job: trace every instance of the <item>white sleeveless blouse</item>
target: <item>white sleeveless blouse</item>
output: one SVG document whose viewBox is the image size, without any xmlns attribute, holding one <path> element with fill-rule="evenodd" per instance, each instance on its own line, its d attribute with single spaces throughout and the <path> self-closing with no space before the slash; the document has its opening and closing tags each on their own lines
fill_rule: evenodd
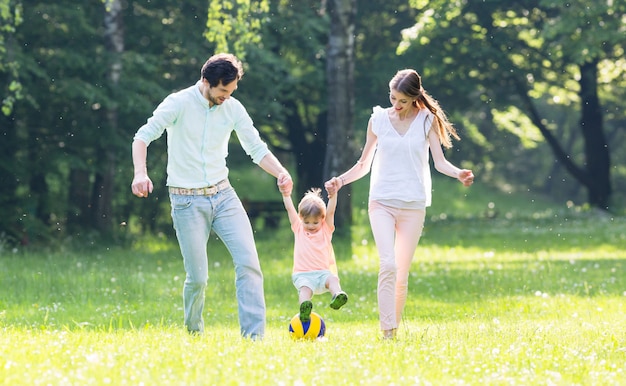
<svg viewBox="0 0 626 386">
<path fill-rule="evenodd" d="M 433 115 L 426 109 L 420 110 L 405 134 L 401 135 L 394 129 L 389 118 L 387 109 L 377 106 L 372 109 L 372 129 L 377 138 L 377 146 L 371 170 L 369 199 L 377 201 L 389 206 L 414 209 L 424 209 L 431 205 L 432 189 L 432 183 L 430 171 L 428 134 L 432 125 Z"/>
</svg>

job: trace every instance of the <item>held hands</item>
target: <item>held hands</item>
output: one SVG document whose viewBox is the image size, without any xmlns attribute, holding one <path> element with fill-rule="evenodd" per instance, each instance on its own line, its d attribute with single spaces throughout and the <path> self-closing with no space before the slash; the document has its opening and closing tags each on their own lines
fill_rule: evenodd
<svg viewBox="0 0 626 386">
<path fill-rule="evenodd" d="M 457 178 L 463 185 L 467 187 L 473 184 L 474 178 L 473 172 L 471 170 L 463 169 L 459 172 Z"/>
<path fill-rule="evenodd" d="M 143 173 L 139 174 L 136 174 L 132 182 L 131 189 L 133 194 L 138 197 L 148 197 L 149 193 L 152 193 L 153 189 L 153 184 L 147 174 Z"/>
<path fill-rule="evenodd" d="M 293 182 L 290 175 L 287 173 L 280 173 L 278 176 L 277 180 L 277 184 L 280 192 L 281 192 L 282 196 L 290 196 L 292 192 L 293 186 Z"/>
<path fill-rule="evenodd" d="M 329 180 L 324 185 L 329 197 L 330 197 L 336 194 L 343 185 L 342 181 L 339 177 L 334 177 Z"/>
</svg>

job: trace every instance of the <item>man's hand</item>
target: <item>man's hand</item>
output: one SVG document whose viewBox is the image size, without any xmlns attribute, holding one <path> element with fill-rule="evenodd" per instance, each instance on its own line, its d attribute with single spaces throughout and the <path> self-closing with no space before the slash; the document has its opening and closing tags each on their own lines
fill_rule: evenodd
<svg viewBox="0 0 626 386">
<path fill-rule="evenodd" d="M 277 179 L 277 183 L 279 190 L 283 196 L 290 196 L 292 192 L 293 186 L 293 182 L 290 175 L 287 173 L 280 173 Z"/>
<path fill-rule="evenodd" d="M 153 184 L 148 175 L 144 173 L 139 173 L 141 174 L 136 174 L 132 182 L 131 188 L 134 195 L 138 197 L 147 197 L 153 190 Z"/>
</svg>

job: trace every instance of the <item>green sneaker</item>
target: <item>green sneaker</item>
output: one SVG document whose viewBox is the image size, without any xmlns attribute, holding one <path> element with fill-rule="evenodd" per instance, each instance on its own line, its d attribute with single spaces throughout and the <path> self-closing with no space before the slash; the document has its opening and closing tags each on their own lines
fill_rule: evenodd
<svg viewBox="0 0 626 386">
<path fill-rule="evenodd" d="M 330 303 L 330 307 L 336 310 L 341 308 L 341 307 L 347 303 L 348 299 L 348 295 L 344 292 L 342 291 L 343 292 L 339 292 L 333 296 Z"/>
<path fill-rule="evenodd" d="M 310 321 L 310 316 L 313 306 L 311 301 L 310 300 L 306 300 L 301 303 L 300 308 L 300 312 L 299 314 L 301 322 L 305 323 Z"/>
</svg>

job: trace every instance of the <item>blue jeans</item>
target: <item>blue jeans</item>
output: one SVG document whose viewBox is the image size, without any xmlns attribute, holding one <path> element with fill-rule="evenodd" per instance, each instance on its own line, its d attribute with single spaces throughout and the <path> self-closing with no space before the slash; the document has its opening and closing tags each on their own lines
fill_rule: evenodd
<svg viewBox="0 0 626 386">
<path fill-rule="evenodd" d="M 230 252 L 234 264 L 236 292 L 239 320 L 242 336 L 260 340 L 264 336 L 266 310 L 264 297 L 263 278 L 250 221 L 234 189 L 230 187 L 212 196 L 198 196 L 170 194 L 173 224 L 183 258 L 186 275 L 183 292 L 184 312 L 184 324 L 190 332 L 202 333 L 204 329 L 203 312 L 208 276 L 208 266 L 207 246 L 211 230 L 220 238 Z"/>
</svg>

